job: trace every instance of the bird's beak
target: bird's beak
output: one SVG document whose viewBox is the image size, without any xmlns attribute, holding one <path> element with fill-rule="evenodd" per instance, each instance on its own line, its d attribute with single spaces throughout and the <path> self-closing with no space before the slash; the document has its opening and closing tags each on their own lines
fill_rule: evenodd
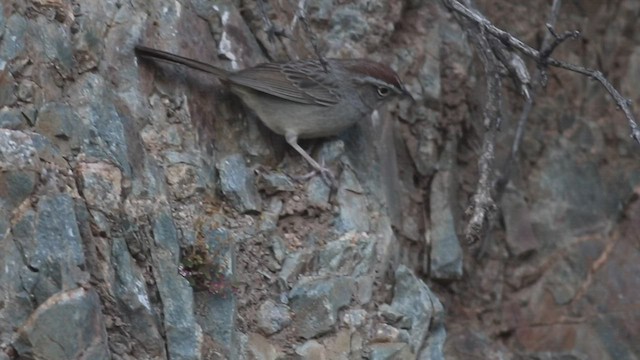
<svg viewBox="0 0 640 360">
<path fill-rule="evenodd" d="M 411 103 L 415 103 L 416 101 L 415 99 L 407 89 L 403 85 L 402 89 L 402 93 L 403 97 L 408 98 L 413 102 Z"/>
</svg>

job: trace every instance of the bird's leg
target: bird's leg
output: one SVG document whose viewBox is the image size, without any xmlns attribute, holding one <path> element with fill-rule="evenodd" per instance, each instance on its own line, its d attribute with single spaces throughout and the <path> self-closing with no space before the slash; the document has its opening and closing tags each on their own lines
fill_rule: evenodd
<svg viewBox="0 0 640 360">
<path fill-rule="evenodd" d="M 331 170 L 321 165 L 310 156 L 305 150 L 301 148 L 297 142 L 298 138 L 297 134 L 291 133 L 287 133 L 285 136 L 286 142 L 290 145 L 310 164 L 311 164 L 314 169 L 319 172 L 325 181 L 331 186 L 335 186 L 335 178 Z"/>
</svg>

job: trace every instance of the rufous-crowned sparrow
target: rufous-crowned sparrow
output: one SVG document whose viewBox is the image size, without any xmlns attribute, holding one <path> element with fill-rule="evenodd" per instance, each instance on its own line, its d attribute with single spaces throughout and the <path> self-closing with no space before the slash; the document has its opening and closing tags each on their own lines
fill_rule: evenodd
<svg viewBox="0 0 640 360">
<path fill-rule="evenodd" d="M 235 72 L 231 72 L 202 62 L 159 50 L 137 45 L 134 49 L 139 56 L 168 61 L 212 74 L 230 85 L 230 90 L 242 99 L 247 106 L 252 109 L 266 126 L 276 133 L 285 136 L 286 141 L 316 169 L 324 175 L 332 176 L 330 171 L 319 164 L 303 149 L 297 143 L 297 139 L 325 137 L 336 135 L 360 120 L 370 116 L 373 111 L 394 97 L 403 96 L 411 97 L 394 70 L 384 64 L 362 59 L 327 59 L 324 65 L 318 60 L 305 60 L 275 63 L 266 63 Z"/>
</svg>

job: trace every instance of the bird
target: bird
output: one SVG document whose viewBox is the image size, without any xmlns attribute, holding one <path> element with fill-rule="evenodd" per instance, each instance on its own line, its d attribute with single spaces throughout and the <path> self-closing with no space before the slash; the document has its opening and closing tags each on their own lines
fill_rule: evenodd
<svg viewBox="0 0 640 360">
<path fill-rule="evenodd" d="M 135 52 L 139 57 L 164 61 L 183 65 L 213 75 L 229 85 L 230 91 L 240 98 L 245 105 L 256 113 L 258 117 L 270 130 L 284 137 L 288 144 L 294 149 L 316 170 L 333 180 L 333 174 L 314 159 L 298 144 L 298 139 L 309 139 L 336 136 L 359 121 L 369 117 L 373 111 L 395 98 L 406 97 L 413 99 L 395 71 L 385 64 L 365 59 L 314 59 L 264 63 L 238 71 L 229 71 L 201 61 L 141 45 L 136 45 Z"/>
</svg>

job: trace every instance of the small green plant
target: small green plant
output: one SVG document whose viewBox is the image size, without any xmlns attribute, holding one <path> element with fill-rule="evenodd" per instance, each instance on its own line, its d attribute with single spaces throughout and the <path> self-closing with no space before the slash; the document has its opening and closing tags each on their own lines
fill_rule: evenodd
<svg viewBox="0 0 640 360">
<path fill-rule="evenodd" d="M 197 291 L 207 291 L 212 294 L 223 295 L 233 291 L 230 281 L 226 278 L 224 268 L 218 261 L 215 253 L 210 250 L 208 245 L 203 241 L 199 241 L 194 245 L 190 246 L 182 250 L 181 264 L 178 270 L 180 275 L 187 279 L 192 287 Z"/>
</svg>

